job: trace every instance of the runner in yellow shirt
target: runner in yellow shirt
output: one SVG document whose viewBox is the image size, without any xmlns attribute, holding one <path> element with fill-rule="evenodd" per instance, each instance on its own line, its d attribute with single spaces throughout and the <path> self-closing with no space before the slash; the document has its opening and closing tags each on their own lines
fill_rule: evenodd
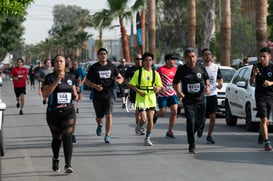
<svg viewBox="0 0 273 181">
<path fill-rule="evenodd" d="M 163 86 L 159 75 L 156 71 L 152 69 L 153 59 L 153 54 L 147 52 L 142 55 L 143 61 L 143 67 L 136 71 L 133 76 L 129 83 L 129 87 L 133 89 L 136 93 L 136 108 L 140 117 L 140 119 L 139 124 L 138 124 L 136 129 L 141 129 L 142 127 L 145 123 L 148 117 L 148 121 L 146 135 L 144 142 L 144 146 L 151 146 L 153 145 L 150 139 L 151 132 L 153 127 L 153 119 L 155 111 L 156 103 L 156 93 L 160 91 L 160 90 Z"/>
</svg>

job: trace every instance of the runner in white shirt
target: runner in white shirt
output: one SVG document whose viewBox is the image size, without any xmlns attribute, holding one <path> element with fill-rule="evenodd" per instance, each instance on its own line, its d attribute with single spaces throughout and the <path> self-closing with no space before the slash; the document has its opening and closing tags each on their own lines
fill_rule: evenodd
<svg viewBox="0 0 273 181">
<path fill-rule="evenodd" d="M 212 59 L 211 52 L 209 49 L 203 49 L 202 52 L 203 63 L 207 72 L 209 76 L 210 86 L 210 95 L 206 97 L 206 115 L 208 115 L 210 119 L 209 127 L 208 130 L 207 143 L 210 144 L 214 144 L 215 142 L 211 136 L 215 125 L 216 114 L 217 106 L 217 88 L 221 89 L 223 82 L 223 81 L 221 73 L 219 66 L 214 63 L 212 63 Z M 203 129 L 200 129 L 200 130 L 197 135 L 201 138 L 202 134 Z M 204 124 L 205 126 L 205 122 L 204 120 Z"/>
</svg>

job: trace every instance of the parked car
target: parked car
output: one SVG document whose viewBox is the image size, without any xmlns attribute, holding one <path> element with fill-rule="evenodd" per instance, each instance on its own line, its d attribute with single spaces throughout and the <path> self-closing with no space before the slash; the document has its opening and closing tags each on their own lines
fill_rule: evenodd
<svg viewBox="0 0 273 181">
<path fill-rule="evenodd" d="M 0 155 L 3 156 L 4 156 L 5 152 L 4 141 L 3 127 L 4 119 L 4 110 L 6 109 L 6 105 L 3 101 L 2 103 L 1 97 L 1 93 L 0 96 Z M 2 86 L 2 77 L 0 77 L 0 86 Z"/>
<path fill-rule="evenodd" d="M 234 68 L 226 66 L 220 66 L 220 69 L 223 80 L 223 84 L 221 89 L 217 89 L 217 93 L 218 107 L 217 112 L 224 113 L 225 113 L 225 105 L 226 89 L 227 85 L 231 80 L 236 71 Z"/>
<path fill-rule="evenodd" d="M 237 71 L 234 75 L 230 83 L 227 85 L 226 90 L 226 98 L 225 102 L 226 114 L 226 124 L 231 126 L 235 126 L 237 123 L 237 118 L 241 118 L 245 119 L 245 126 L 246 130 L 251 131 L 257 130 L 259 127 L 260 118 L 256 117 L 257 111 L 256 106 L 255 95 L 254 97 L 255 91 L 255 87 L 251 85 L 250 84 L 249 79 L 250 81 L 251 72 L 253 65 L 248 65 L 250 66 L 245 66 L 237 70 Z M 270 124 L 272 124 L 272 116 L 271 114 L 270 120 Z"/>
</svg>

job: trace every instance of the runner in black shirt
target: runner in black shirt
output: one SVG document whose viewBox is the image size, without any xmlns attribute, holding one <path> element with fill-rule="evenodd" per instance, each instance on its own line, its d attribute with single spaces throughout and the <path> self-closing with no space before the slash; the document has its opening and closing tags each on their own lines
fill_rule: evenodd
<svg viewBox="0 0 273 181">
<path fill-rule="evenodd" d="M 205 97 L 204 95 L 205 91 L 208 96 L 210 92 L 209 83 L 209 78 L 207 73 L 205 69 L 202 65 L 196 63 L 197 61 L 197 57 L 195 51 L 195 49 L 191 48 L 187 48 L 185 51 L 185 56 L 186 64 L 179 67 L 175 75 L 173 82 L 173 86 L 177 93 L 178 98 L 183 98 L 182 101 L 184 106 L 187 125 L 187 133 L 189 148 L 189 153 L 197 153 L 195 146 L 195 134 L 202 126 L 204 120 L 205 114 Z M 182 93 L 181 89 L 180 80 L 182 83 Z"/>
<path fill-rule="evenodd" d="M 65 160 L 65 173 L 72 173 L 73 171 L 71 166 L 72 148 L 72 137 L 71 137 L 76 117 L 74 108 L 72 100 L 77 100 L 78 96 L 76 90 L 75 85 L 73 85 L 74 80 L 74 76 L 65 72 L 65 57 L 59 55 L 54 58 L 54 72 L 49 74 L 46 76 L 43 88 L 43 96 L 47 97 L 49 98 L 47 110 L 47 122 L 51 131 L 52 137 L 52 142 L 53 160 L 52 169 L 55 171 L 60 171 L 59 166 L 59 153 L 62 141 L 63 145 Z"/>
<path fill-rule="evenodd" d="M 142 68 L 142 56 L 141 54 L 137 54 L 134 61 L 135 61 L 135 64 L 127 69 L 125 73 L 125 79 L 124 81 L 127 85 L 128 87 L 128 82 L 130 81 L 134 74 L 136 70 L 138 70 L 141 66 Z M 133 89 L 130 89 L 129 96 L 129 100 L 131 103 L 135 103 L 136 93 Z M 141 127 L 141 129 L 140 130 L 138 126 L 136 127 L 135 131 L 137 135 L 144 135 L 145 133 L 145 129 Z M 141 116 L 138 113 L 136 108 L 135 111 L 135 115 L 136 119 L 135 120 L 137 126 Z"/>
<path fill-rule="evenodd" d="M 114 83 L 120 84 L 123 82 L 123 78 L 119 72 L 116 66 L 109 62 L 108 59 L 107 50 L 104 48 L 100 48 L 98 51 L 98 57 L 99 61 L 91 66 L 88 72 L 86 79 L 86 84 L 90 87 L 92 87 L 93 95 L 93 104 L 95 109 L 96 115 L 96 119 L 98 126 L 96 130 L 97 136 L 101 136 L 102 132 L 103 118 L 105 114 L 106 117 L 106 133 L 104 139 L 105 143 L 110 143 L 110 134 L 112 126 L 112 112 L 114 101 Z"/>
<path fill-rule="evenodd" d="M 269 62 L 269 61 L 271 57 L 271 49 L 267 47 L 260 49 L 260 63 L 257 63 L 259 64 L 253 66 L 250 80 L 250 84 L 253 84 L 256 80 L 255 99 L 256 99 L 257 115 L 261 119 L 260 126 L 260 133 L 258 139 L 258 143 L 261 144 L 265 141 L 264 151 L 268 151 L 272 150 L 271 142 L 268 139 L 268 129 L 269 119 L 272 113 L 273 107 L 273 64 Z"/>
</svg>

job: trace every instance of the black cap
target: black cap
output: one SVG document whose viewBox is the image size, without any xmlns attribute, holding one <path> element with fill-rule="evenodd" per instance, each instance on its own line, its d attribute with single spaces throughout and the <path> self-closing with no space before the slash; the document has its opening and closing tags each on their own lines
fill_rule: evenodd
<svg viewBox="0 0 273 181">
<path fill-rule="evenodd" d="M 175 60 L 180 59 L 173 54 L 168 54 L 166 55 L 165 56 L 165 61 L 168 60 Z"/>
</svg>

